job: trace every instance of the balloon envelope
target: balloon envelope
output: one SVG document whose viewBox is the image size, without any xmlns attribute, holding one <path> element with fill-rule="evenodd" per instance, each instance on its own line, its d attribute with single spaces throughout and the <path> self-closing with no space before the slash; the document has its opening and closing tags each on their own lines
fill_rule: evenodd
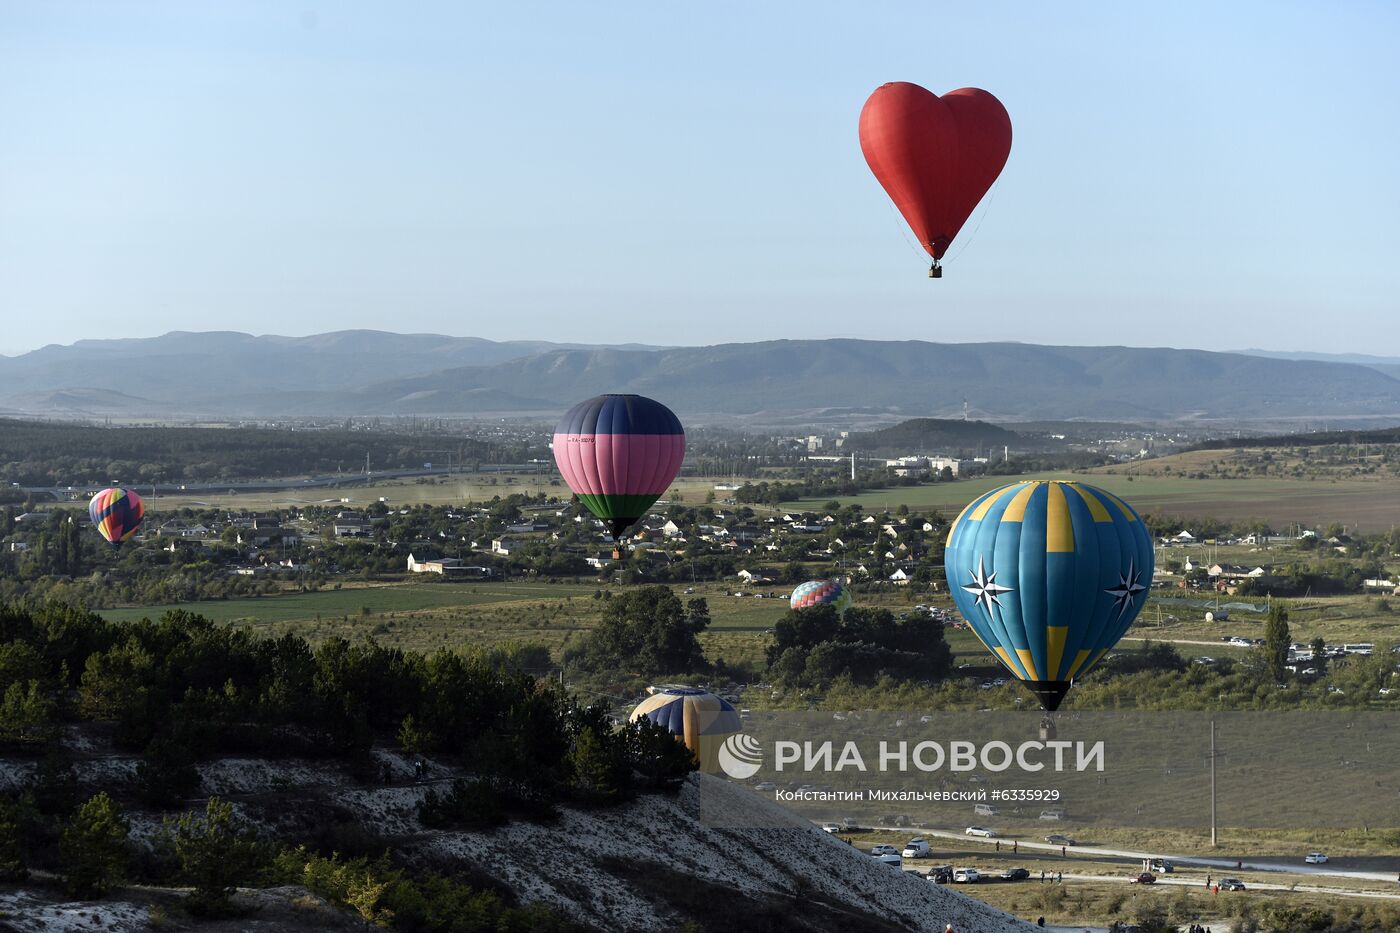
<svg viewBox="0 0 1400 933">
<path fill-rule="evenodd" d="M 941 259 L 974 209 L 996 179 L 1009 156 L 1012 134 L 1010 118 L 1002 104 L 991 93 L 975 88 L 961 88 L 939 96 L 909 82 L 891 82 L 875 90 L 863 106 L 859 126 L 860 144 L 868 165 L 915 234 L 920 244 L 935 260 Z"/>
<path fill-rule="evenodd" d="M 1119 641 L 1146 602 L 1154 571 L 1152 538 L 1133 509 L 1114 495 L 1083 483 L 1032 481 L 1003 486 L 972 501 L 953 523 L 945 552 L 945 572 L 957 608 L 986 647 L 1014 677 L 1025 682 L 1046 709 L 1056 709 L 1074 679 L 1088 671 Z"/>
<path fill-rule="evenodd" d="M 141 524 L 144 514 L 144 506 L 140 496 L 129 490 L 115 487 L 102 490 L 89 501 L 89 516 L 99 532 L 108 542 L 116 544 L 126 540 L 133 536 Z"/>
<path fill-rule="evenodd" d="M 790 607 L 795 610 L 799 610 L 814 606 L 829 604 L 833 605 L 839 615 L 844 613 L 853 603 L 853 599 L 848 589 L 838 580 L 815 580 L 802 583 L 795 588 L 790 597 Z"/>
<path fill-rule="evenodd" d="M 685 450 L 685 435 L 679 419 L 665 405 L 640 395 L 607 394 L 590 399 L 571 408 L 556 427 L 553 440 L 553 455 L 565 482 L 594 515 L 608 523 L 614 539 L 644 514 L 668 488 L 681 468 Z"/>
<path fill-rule="evenodd" d="M 677 686 L 655 688 L 651 696 L 638 705 L 628 717 L 631 722 L 644 717 L 670 731 L 696 755 L 701 770 L 711 773 L 719 772 L 718 757 L 720 747 L 726 738 L 742 731 L 742 721 L 734 707 L 725 700 L 703 689 Z"/>
</svg>

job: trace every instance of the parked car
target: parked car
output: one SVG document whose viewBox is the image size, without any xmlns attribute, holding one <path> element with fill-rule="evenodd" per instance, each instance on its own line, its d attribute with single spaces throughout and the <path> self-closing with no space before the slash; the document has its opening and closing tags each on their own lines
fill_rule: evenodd
<svg viewBox="0 0 1400 933">
<path fill-rule="evenodd" d="M 1137 884 L 1154 884 L 1157 880 L 1156 876 L 1149 872 L 1141 872 L 1132 878 L 1130 883 Z"/>
<path fill-rule="evenodd" d="M 1227 891 L 1242 891 L 1246 890 L 1246 886 L 1241 880 L 1233 878 L 1222 878 L 1219 883 L 1220 889 Z"/>
<path fill-rule="evenodd" d="M 1174 873 L 1174 863 L 1170 860 L 1162 858 L 1155 858 L 1150 861 L 1149 869 L 1154 872 L 1169 873 Z"/>
<path fill-rule="evenodd" d="M 870 853 L 872 856 L 893 855 L 897 855 L 898 851 L 895 846 L 887 844 L 878 844 L 871 848 Z"/>
<path fill-rule="evenodd" d="M 979 803 L 974 806 L 974 813 L 979 816 L 994 816 L 998 814 L 998 809 L 995 805 L 984 803 Z"/>
<path fill-rule="evenodd" d="M 902 865 L 901 858 L 896 854 L 889 854 L 885 855 L 875 856 L 876 860 L 899 869 Z"/>
<path fill-rule="evenodd" d="M 999 877 L 1004 881 L 1019 881 L 1029 879 L 1030 873 L 1028 869 L 1019 867 L 1004 870 Z"/>
<path fill-rule="evenodd" d="M 1045 837 L 1045 841 L 1053 845 L 1068 846 L 1073 846 L 1077 844 L 1075 839 L 1063 834 L 1052 834 Z"/>
<path fill-rule="evenodd" d="M 909 841 L 901 853 L 902 858 L 922 858 L 927 857 L 931 854 L 928 842 L 922 838 L 916 838 Z"/>
<path fill-rule="evenodd" d="M 1329 860 L 1328 856 L 1321 852 L 1311 852 L 1304 859 L 1305 863 L 1310 864 L 1326 864 Z"/>
<path fill-rule="evenodd" d="M 754 785 L 754 790 L 761 792 L 766 792 L 775 790 L 776 786 L 774 783 L 765 781 L 758 784 Z"/>
<path fill-rule="evenodd" d="M 993 838 L 997 836 L 996 831 L 983 827 L 974 825 L 966 828 L 965 834 L 969 836 L 988 838 Z"/>
<path fill-rule="evenodd" d="M 1067 819 L 1067 811 L 1061 807 L 1054 807 L 1042 810 L 1039 815 L 1039 820 L 1060 821 Z"/>
<path fill-rule="evenodd" d="M 834 834 L 840 832 L 841 828 L 838 824 L 830 822 L 821 824 L 821 828 L 825 833 Z"/>
<path fill-rule="evenodd" d="M 977 883 L 980 879 L 980 874 L 976 869 L 970 868 L 960 868 L 953 871 L 953 883 Z"/>
<path fill-rule="evenodd" d="M 939 884 L 945 884 L 952 883 L 954 874 L 954 868 L 948 864 L 941 866 L 936 866 L 930 869 L 927 877 L 931 882 Z"/>
</svg>

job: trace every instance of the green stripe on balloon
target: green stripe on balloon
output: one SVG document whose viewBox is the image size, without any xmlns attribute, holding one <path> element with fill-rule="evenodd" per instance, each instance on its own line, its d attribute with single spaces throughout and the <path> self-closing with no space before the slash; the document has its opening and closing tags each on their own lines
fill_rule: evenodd
<svg viewBox="0 0 1400 933">
<path fill-rule="evenodd" d="M 659 494 L 629 495 L 579 494 L 578 498 L 597 518 L 611 523 L 614 536 L 620 536 L 621 530 L 644 515 L 659 497 Z M 627 522 L 620 526 L 616 523 L 624 518 Z"/>
</svg>

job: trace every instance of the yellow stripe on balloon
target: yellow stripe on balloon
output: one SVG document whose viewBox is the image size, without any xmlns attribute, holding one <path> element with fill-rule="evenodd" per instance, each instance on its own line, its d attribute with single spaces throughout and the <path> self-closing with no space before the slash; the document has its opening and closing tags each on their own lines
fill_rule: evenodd
<svg viewBox="0 0 1400 933">
<path fill-rule="evenodd" d="M 1066 679 L 1073 680 L 1084 666 L 1091 652 L 1087 649 L 1081 649 L 1077 654 L 1067 674 Z"/>
<path fill-rule="evenodd" d="M 1053 680 L 1057 678 L 1060 669 L 1068 631 L 1068 626 L 1046 626 L 1046 652 L 1048 660 L 1047 677 Z"/>
<path fill-rule="evenodd" d="M 1048 484 L 1046 543 L 1046 553 L 1074 553 L 1075 546 L 1072 519 L 1061 483 L 1053 482 Z"/>
<path fill-rule="evenodd" d="M 1003 646 L 995 646 L 992 650 L 1001 660 L 1008 671 L 1018 678 L 1023 678 L 1026 672 L 1018 670 L 1018 666 Z"/>
<path fill-rule="evenodd" d="M 1028 503 L 1036 488 L 1040 486 L 1042 482 L 1032 482 L 1024 485 L 1013 497 L 1002 515 L 1002 522 L 1023 522 Z"/>
<path fill-rule="evenodd" d="M 1121 499 L 1106 491 L 1100 490 L 1103 494 L 1115 504 L 1129 522 L 1136 522 L 1136 517 L 1133 512 Z"/>
<path fill-rule="evenodd" d="M 1067 483 L 1080 497 L 1089 509 L 1092 518 L 1095 523 L 1112 523 L 1112 517 L 1103 503 L 1094 492 L 1075 483 Z"/>
<path fill-rule="evenodd" d="M 969 517 L 969 521 L 978 521 L 982 520 L 994 505 L 1005 496 L 1001 494 L 993 494 L 984 499 L 977 507 Z M 1008 487 L 1003 493 L 1014 487 Z"/>
<path fill-rule="evenodd" d="M 1039 681 L 1041 678 L 1036 668 L 1033 656 L 1029 649 L 1017 649 L 1016 653 L 1021 661 L 1024 668 L 1032 681 Z"/>
</svg>

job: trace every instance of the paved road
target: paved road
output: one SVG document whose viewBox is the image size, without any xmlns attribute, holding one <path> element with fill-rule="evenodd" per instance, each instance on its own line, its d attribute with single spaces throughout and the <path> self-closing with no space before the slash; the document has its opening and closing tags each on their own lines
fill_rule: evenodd
<svg viewBox="0 0 1400 933">
<path fill-rule="evenodd" d="M 1391 872 L 1366 871 L 1321 865 L 1304 864 L 1300 858 L 1295 862 L 1284 863 L 1273 861 L 1176 855 L 1162 852 L 1144 852 L 1102 847 L 1077 845 L 1068 848 L 1068 852 L 1078 856 L 1096 856 L 1128 859 L 1138 862 L 1148 858 L 1165 858 L 1179 865 L 1189 865 L 1217 869 L 1225 873 L 1236 871 L 1282 872 L 1312 876 L 1344 878 L 1396 883 L 1397 875 Z M 930 837 L 956 839 L 964 843 L 977 843 L 993 847 L 999 840 L 1002 844 L 1001 853 L 1007 854 L 1012 840 L 985 839 L 949 831 L 892 827 L 875 827 L 884 831 L 918 834 Z M 1062 847 L 1045 843 L 1016 839 L 1017 847 L 1020 851 L 1043 852 L 1058 855 Z M 1186 881 L 1182 883 L 1198 883 L 1198 880 Z M 1400 883 L 1395 894 L 1400 895 Z"/>
<path fill-rule="evenodd" d="M 1125 637 L 1120 641 L 1157 642 L 1179 644 L 1198 645 L 1224 649 L 1245 650 L 1245 646 L 1234 645 L 1218 640 L 1199 640 L 1158 637 L 1145 638 L 1141 637 Z"/>
</svg>

